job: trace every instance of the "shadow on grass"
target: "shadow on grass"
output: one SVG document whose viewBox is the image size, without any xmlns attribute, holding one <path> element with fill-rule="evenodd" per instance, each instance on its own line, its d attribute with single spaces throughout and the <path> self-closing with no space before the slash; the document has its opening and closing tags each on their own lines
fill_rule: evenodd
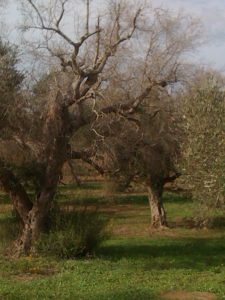
<svg viewBox="0 0 225 300">
<path fill-rule="evenodd" d="M 85 182 L 81 183 L 81 184 L 79 187 L 77 184 L 71 183 L 72 184 L 59 185 L 58 189 L 61 191 L 66 190 L 71 190 L 69 189 L 76 190 L 98 190 L 102 189 L 102 183 L 100 182 L 87 182 L 89 181 Z"/>
<path fill-rule="evenodd" d="M 172 192 L 174 193 L 170 192 L 165 192 L 163 196 L 163 199 L 165 203 L 174 203 L 179 204 L 192 203 L 193 201 L 190 196 L 180 193 Z"/>
<path fill-rule="evenodd" d="M 97 195 L 91 195 L 91 190 L 96 190 L 101 187 L 98 185 L 93 185 L 89 191 L 89 186 L 81 188 L 68 185 L 66 186 L 61 186 L 59 190 L 59 194 L 57 195 L 57 199 L 61 202 L 66 202 L 72 204 L 76 204 L 76 203 L 80 204 L 82 202 L 86 204 L 92 204 L 98 202 L 102 204 L 119 204 L 142 205 L 148 205 L 148 198 L 147 194 L 122 194 L 116 193 L 113 195 L 103 195 L 105 196 Z M 183 204 L 192 202 L 191 198 L 183 194 L 175 193 L 171 193 L 165 192 L 163 198 L 164 202 L 167 203 Z M 72 193 L 72 200 L 68 192 L 69 190 L 78 191 L 82 190 L 87 190 L 87 194 L 85 194 L 85 191 L 83 195 L 76 198 L 74 198 L 74 193 Z M 64 191 L 68 191 L 65 195 Z"/>
<path fill-rule="evenodd" d="M 79 197 L 70 199 L 67 195 L 58 195 L 57 197 L 58 201 L 64 205 L 76 206 L 77 205 L 129 205 L 140 205 L 147 204 L 147 197 L 145 196 L 134 196 L 130 195 L 120 196 L 102 196 L 94 195 L 90 196 L 88 195 L 84 197 Z"/>
<path fill-rule="evenodd" d="M 106 245 L 100 249 L 100 255 L 111 260 L 116 261 L 124 258 L 136 260 L 137 259 L 149 259 L 145 267 L 146 270 L 157 269 L 167 269 L 174 268 L 179 269 L 181 268 L 203 270 L 207 267 L 217 267 L 225 264 L 225 237 L 221 238 L 202 238 L 198 239 L 194 238 L 188 238 L 176 240 L 161 239 L 159 240 L 151 240 L 144 242 L 140 240 L 138 244 L 138 239 L 126 239 L 122 240 L 116 244 Z"/>
</svg>

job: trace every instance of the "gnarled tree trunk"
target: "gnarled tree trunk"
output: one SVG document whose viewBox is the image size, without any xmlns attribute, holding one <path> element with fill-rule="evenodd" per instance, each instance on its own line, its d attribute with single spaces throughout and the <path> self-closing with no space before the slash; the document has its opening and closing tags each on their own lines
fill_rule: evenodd
<svg viewBox="0 0 225 300">
<path fill-rule="evenodd" d="M 45 228 L 44 224 L 48 216 L 52 201 L 54 197 L 57 185 L 56 185 L 50 189 L 52 190 L 46 191 L 44 188 L 43 190 L 38 198 L 35 202 L 32 208 L 27 215 L 25 220 L 23 220 L 24 224 L 21 234 L 15 243 L 15 247 L 14 251 L 17 256 L 26 255 L 35 250 L 35 243 L 37 242 L 40 235 L 44 230 Z"/>
<path fill-rule="evenodd" d="M 148 180 L 147 184 L 148 194 L 149 203 L 151 214 L 151 228 L 157 229 L 168 226 L 167 222 L 166 213 L 163 204 L 162 196 L 163 192 L 163 183 L 161 182 L 153 183 L 152 181 Z"/>
<path fill-rule="evenodd" d="M 0 172 L 0 180 L 5 190 L 11 197 L 14 209 L 16 210 L 21 220 L 22 229 L 19 237 L 16 241 L 12 250 L 12 254 L 17 256 L 30 254 L 29 253 L 37 240 L 38 240 L 40 234 L 44 228 L 44 224 L 49 213 L 49 210 L 57 188 L 58 182 L 58 174 L 60 167 L 61 163 L 56 170 L 55 168 L 51 169 L 50 167 L 51 174 L 47 171 L 46 181 L 41 191 L 38 195 L 33 204 L 23 186 L 12 172 L 3 165 L 1 165 Z"/>
<path fill-rule="evenodd" d="M 59 176 L 63 165 L 67 158 L 68 144 L 70 133 L 70 126 L 68 120 L 68 111 L 62 104 L 62 95 L 59 93 L 56 98 L 50 106 L 47 112 L 45 124 L 43 131 L 43 135 L 45 139 L 43 139 L 44 148 L 40 158 L 45 165 L 45 167 L 39 183 L 41 187 L 36 195 L 36 199 L 32 202 L 20 181 L 13 173 L 11 170 L 4 166 L 4 163 L 0 162 L 0 180 L 5 190 L 11 197 L 14 207 L 22 220 L 23 226 L 21 234 L 15 243 L 15 247 L 14 251 L 17 256 L 25 254 L 25 255 L 29 254 L 39 237 L 47 217 L 58 186 Z M 37 180 L 39 180 L 39 175 L 37 174 Z"/>
</svg>

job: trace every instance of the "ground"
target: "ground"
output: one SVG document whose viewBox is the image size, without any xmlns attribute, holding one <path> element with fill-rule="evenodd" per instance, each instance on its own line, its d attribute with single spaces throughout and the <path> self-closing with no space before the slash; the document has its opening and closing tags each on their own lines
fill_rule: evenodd
<svg viewBox="0 0 225 300">
<path fill-rule="evenodd" d="M 97 205 L 102 213 L 107 215 L 111 218 L 110 227 L 112 231 L 112 237 L 103 244 L 94 257 L 77 260 L 61 260 L 47 257 L 26 257 L 18 259 L 13 259 L 1 254 L 0 259 L 0 299 L 8 300 L 45 299 L 90 299 L 94 300 L 113 299 L 149 299 L 153 300 L 168 299 L 196 300 L 225 299 L 225 234 L 223 224 L 214 224 L 211 229 L 201 228 L 195 228 L 190 219 L 196 212 L 196 205 L 187 196 L 176 194 L 166 193 L 164 198 L 169 220 L 170 228 L 159 231 L 153 231 L 149 229 L 150 220 L 146 194 L 126 194 L 126 193 L 114 195 L 103 192 L 100 184 L 85 184 L 82 188 L 68 187 L 61 187 L 57 197 L 61 207 L 71 210 L 80 208 L 85 204 L 90 210 Z M 10 223 L 11 215 L 9 201 L 4 194 L 0 194 L 0 233 L 2 250 L 6 247 L 8 240 L 3 227 Z M 7 234 L 13 237 L 13 230 Z"/>
</svg>

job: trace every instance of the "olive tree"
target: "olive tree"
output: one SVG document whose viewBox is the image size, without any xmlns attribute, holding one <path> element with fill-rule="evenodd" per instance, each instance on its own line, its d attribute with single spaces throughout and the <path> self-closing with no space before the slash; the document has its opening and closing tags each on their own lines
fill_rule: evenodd
<svg viewBox="0 0 225 300">
<path fill-rule="evenodd" d="M 141 87 L 151 81 L 158 80 L 159 84 L 151 87 L 151 92 L 145 95 L 136 109 L 127 115 L 122 111 L 115 110 L 113 115 L 103 115 L 108 111 L 103 109 L 95 122 L 95 131 L 97 135 L 98 148 L 103 148 L 103 154 L 96 158 L 99 163 L 104 162 L 104 168 L 113 176 L 118 179 L 122 177 L 125 185 L 134 178 L 138 178 L 145 182 L 148 190 L 149 202 L 151 210 L 151 226 L 156 229 L 167 225 L 166 214 L 162 200 L 163 188 L 166 183 L 175 180 L 180 174 L 177 170 L 177 163 L 180 158 L 182 135 L 181 120 L 177 102 L 173 96 L 181 85 L 189 79 L 191 67 L 187 68 L 184 59 L 184 54 L 193 49 L 196 43 L 197 34 L 190 23 L 186 24 L 186 20 L 181 16 L 174 19 L 164 11 L 160 11 L 151 27 L 139 32 L 139 40 L 148 41 L 144 55 L 127 64 L 125 72 L 121 73 L 120 68 L 125 61 L 129 61 L 129 57 L 125 55 L 118 57 L 117 64 L 108 69 L 110 80 L 113 84 L 104 89 L 104 100 L 115 102 L 124 97 L 128 103 L 130 98 L 138 92 Z M 95 150 L 96 156 L 100 151 Z M 182 34 L 185 30 L 186 34 Z"/>
<path fill-rule="evenodd" d="M 19 100 L 15 106 L 15 114 L 10 125 L 5 124 L 4 130 L 8 132 L 7 141 L 18 155 L 9 157 L 5 151 L 5 143 L 1 143 L 3 150 L 1 156 L 1 175 L 0 179 L 4 189 L 10 194 L 14 207 L 17 211 L 23 223 L 22 232 L 15 244 L 15 254 L 26 254 L 30 252 L 42 231 L 56 192 L 63 164 L 70 159 L 81 159 L 100 169 L 93 159 L 93 150 L 78 148 L 79 142 L 78 138 L 84 128 L 88 128 L 98 140 L 99 136 L 97 125 L 98 120 L 110 114 L 121 116 L 129 120 L 156 87 L 165 88 L 177 80 L 178 75 L 183 66 L 180 58 L 185 51 L 193 47 L 189 42 L 195 38 L 194 24 L 189 24 L 185 18 L 183 24 L 167 14 L 165 16 L 157 10 L 150 13 L 145 8 L 130 4 L 128 6 L 115 2 L 99 16 L 92 13 L 89 1 L 80 3 L 86 7 L 86 13 L 82 15 L 83 23 L 79 23 L 75 31 L 70 31 L 66 25 L 72 19 L 66 13 L 76 9 L 80 2 L 67 0 L 45 1 L 24 0 L 23 13 L 26 18 L 23 25 L 24 39 L 28 38 L 29 42 L 27 46 L 32 50 L 32 57 L 42 63 L 48 71 L 46 79 L 47 86 L 43 89 L 36 85 L 36 89 L 23 89 L 17 92 L 15 99 Z M 115 69 L 122 75 L 128 76 L 126 70 L 129 65 L 137 66 L 139 56 L 144 66 L 142 80 L 135 75 L 135 81 L 139 80 L 139 84 L 133 93 L 126 93 L 122 86 L 115 86 L 115 76 L 109 76 L 109 70 Z M 184 37 L 184 30 L 192 36 L 187 41 Z M 168 32 L 172 32 L 172 40 L 168 42 Z M 120 65 L 115 64 L 119 58 L 123 58 Z M 155 56 L 153 61 L 150 50 L 154 50 Z M 31 186 L 34 194 L 28 194 Z M 154 62 L 151 69 L 147 66 Z M 176 36 L 177 43 L 173 43 Z M 150 42 L 148 38 L 150 33 Z"/>
<path fill-rule="evenodd" d="M 223 208 L 225 201 L 225 178 L 224 174 L 225 164 L 225 106 L 224 79 L 222 75 L 204 71 L 197 75 L 195 80 L 181 98 L 181 103 L 186 134 L 186 141 L 184 144 L 184 153 L 185 163 L 184 165 L 187 181 L 193 192 L 194 198 L 198 200 L 203 210 L 204 207 Z"/>
<path fill-rule="evenodd" d="M 161 228 L 167 226 L 166 214 L 163 203 L 162 195 L 165 184 L 174 180 L 180 175 L 177 170 L 177 164 L 181 155 L 181 138 L 180 119 L 176 113 L 175 104 L 171 98 L 165 92 L 163 96 L 158 89 L 154 89 L 150 98 L 143 101 L 139 107 L 139 111 L 131 116 L 129 120 L 122 117 L 114 116 L 105 116 L 105 124 L 99 124 L 99 131 L 104 138 L 104 141 L 99 141 L 98 146 L 102 151 L 103 155 L 97 160 L 105 162 L 104 169 L 108 168 L 108 172 L 111 177 L 118 182 L 122 188 L 126 188 L 131 181 L 139 181 L 144 182 L 147 188 L 148 194 L 151 217 L 151 228 Z M 107 130 L 107 126 L 110 122 L 110 130 Z"/>
</svg>

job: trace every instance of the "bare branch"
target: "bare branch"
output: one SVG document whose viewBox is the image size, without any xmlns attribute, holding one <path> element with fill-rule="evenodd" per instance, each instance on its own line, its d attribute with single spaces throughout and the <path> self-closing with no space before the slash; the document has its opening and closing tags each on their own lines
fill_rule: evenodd
<svg viewBox="0 0 225 300">
<path fill-rule="evenodd" d="M 72 151 L 69 158 L 72 159 L 79 159 L 87 163 L 93 167 L 102 175 L 104 174 L 104 169 L 95 162 L 93 160 L 91 157 L 91 154 L 87 151 L 79 151 L 81 152 L 76 151 Z"/>
<path fill-rule="evenodd" d="M 100 17 L 98 17 L 98 19 L 96 27 L 96 31 L 99 31 L 97 32 L 96 45 L 96 52 L 94 62 L 94 67 L 97 63 L 99 58 L 100 46 Z"/>
<path fill-rule="evenodd" d="M 124 113 L 131 114 L 135 113 L 137 109 L 144 100 L 148 97 L 152 90 L 154 86 L 166 87 L 169 83 L 164 80 L 160 81 L 151 81 L 151 84 L 145 88 L 145 89 L 136 99 L 124 104 L 120 104 L 110 105 L 102 109 L 101 112 L 105 114 L 122 112 Z M 126 101 L 121 101 L 121 103 L 124 103 Z"/>
<path fill-rule="evenodd" d="M 62 21 L 65 11 L 65 5 L 68 0 L 64 0 L 61 4 L 62 4 L 62 8 L 61 6 L 62 9 L 59 17 L 57 21 L 56 22 L 56 26 L 58 29 L 61 21 Z"/>
<path fill-rule="evenodd" d="M 32 0 L 27 0 L 33 8 L 37 14 L 38 17 L 41 24 L 41 26 L 30 26 L 28 27 L 32 29 L 36 29 L 43 30 L 52 31 L 59 35 L 60 36 L 70 44 L 71 46 L 76 47 L 76 43 L 75 43 L 63 32 L 57 27 L 46 26 L 42 16 L 39 10 L 35 4 L 34 4 Z"/>
<path fill-rule="evenodd" d="M 139 17 L 142 10 L 140 8 L 136 13 L 133 20 L 133 27 L 130 33 L 123 37 L 118 37 L 118 38 L 115 43 L 114 43 L 108 47 L 102 57 L 95 65 L 93 69 L 88 72 L 87 74 L 92 75 L 96 75 L 100 74 L 103 70 L 109 58 L 110 57 L 115 53 L 119 45 L 128 40 L 132 37 L 137 27 L 137 23 L 138 17 Z M 98 31 L 94 32 L 97 33 Z M 99 31 L 100 33 L 100 28 Z"/>
<path fill-rule="evenodd" d="M 44 21 L 40 12 L 37 7 L 33 2 L 32 0 L 27 0 L 33 8 L 37 14 L 42 26 L 43 29 L 45 27 L 44 22 Z"/>
<path fill-rule="evenodd" d="M 117 41 L 113 46 L 113 48 L 115 48 L 120 44 L 125 41 L 130 39 L 133 35 L 135 31 L 137 28 L 137 21 L 139 16 L 140 16 L 142 9 L 140 9 L 142 8 L 138 9 L 134 17 L 133 22 L 133 27 L 130 33 L 126 36 L 119 39 Z"/>
<path fill-rule="evenodd" d="M 86 35 L 90 34 L 89 33 L 89 25 L 90 11 L 90 0 L 86 0 Z"/>
</svg>

